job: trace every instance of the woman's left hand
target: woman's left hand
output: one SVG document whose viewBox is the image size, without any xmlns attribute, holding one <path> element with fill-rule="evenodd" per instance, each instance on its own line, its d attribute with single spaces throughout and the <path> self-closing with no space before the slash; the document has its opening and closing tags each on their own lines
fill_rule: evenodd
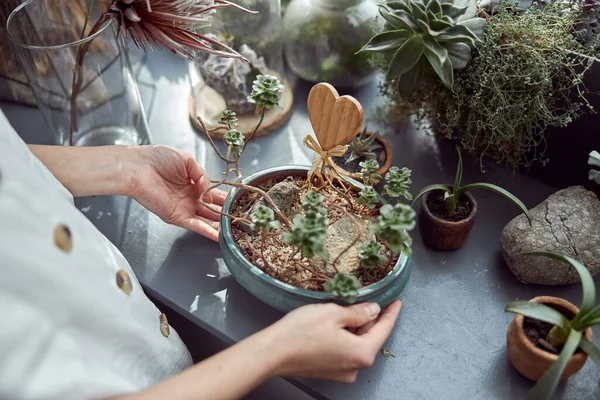
<svg viewBox="0 0 600 400">
<path fill-rule="evenodd" d="M 176 149 L 160 145 L 140 147 L 136 149 L 138 153 L 129 163 L 130 172 L 133 177 L 129 195 L 146 208 L 154 213 L 166 222 L 198 233 L 213 240 L 218 242 L 219 221 L 220 215 L 212 211 L 200 203 L 200 196 L 210 184 L 209 176 L 189 153 Z M 220 211 L 227 193 L 221 190 L 213 189 L 206 194 L 204 201 L 214 210 Z"/>
</svg>

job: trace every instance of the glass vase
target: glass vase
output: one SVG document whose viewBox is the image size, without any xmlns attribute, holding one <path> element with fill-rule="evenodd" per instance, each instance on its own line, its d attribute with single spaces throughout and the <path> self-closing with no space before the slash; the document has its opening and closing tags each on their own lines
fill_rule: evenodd
<svg viewBox="0 0 600 400">
<path fill-rule="evenodd" d="M 285 28 L 285 43 L 284 48 L 285 58 L 291 70 L 302 79 L 312 82 L 327 82 L 338 87 L 358 87 L 372 80 L 375 75 L 375 69 L 370 62 L 372 56 L 368 53 L 355 54 L 370 40 L 377 28 L 378 6 L 371 0 L 292 0 L 288 6 L 283 21 Z"/>
<path fill-rule="evenodd" d="M 7 31 L 18 59 L 44 118 L 54 135 L 54 142 L 59 145 L 91 146 L 96 145 L 128 145 L 149 144 L 151 140 L 146 116 L 127 53 L 123 32 L 117 33 L 116 21 L 112 18 L 101 24 L 96 22 L 101 12 L 84 0 L 28 0 L 13 10 L 7 22 Z"/>
<path fill-rule="evenodd" d="M 255 14 L 245 13 L 235 8 L 220 8 L 212 17 L 210 26 L 198 29 L 205 35 L 212 35 L 235 50 L 250 61 L 250 64 L 242 60 L 201 53 L 197 54 L 190 69 L 193 87 L 192 92 L 191 119 L 199 129 L 203 128 L 197 124 L 196 116 L 200 116 L 210 128 L 216 126 L 223 110 L 228 109 L 235 111 L 239 119 L 239 130 L 246 135 L 250 133 L 256 124 L 255 105 L 246 99 L 252 90 L 252 84 L 258 74 L 267 74 L 277 76 L 286 87 L 282 99 L 281 108 L 269 110 L 265 116 L 265 120 L 255 137 L 270 132 L 280 125 L 289 115 L 293 101 L 292 88 L 285 79 L 283 53 L 283 39 L 281 33 L 281 0 L 236 0 L 235 3 L 247 9 L 259 12 Z"/>
</svg>

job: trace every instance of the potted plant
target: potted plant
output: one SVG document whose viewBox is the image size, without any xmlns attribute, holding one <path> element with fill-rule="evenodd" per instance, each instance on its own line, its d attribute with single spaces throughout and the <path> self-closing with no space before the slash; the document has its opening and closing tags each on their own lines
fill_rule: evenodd
<svg viewBox="0 0 600 400">
<path fill-rule="evenodd" d="M 377 169 L 376 173 L 381 176 L 385 175 L 390 168 L 392 163 L 392 151 L 391 147 L 386 139 L 377 133 L 371 132 L 365 127 L 363 131 L 348 143 L 345 146 L 347 150 L 342 156 L 331 158 L 341 174 L 345 175 L 357 180 L 360 180 L 361 163 L 372 160 L 376 161 L 380 167 Z"/>
<path fill-rule="evenodd" d="M 468 192 L 475 189 L 484 189 L 493 191 L 508 199 L 522 211 L 531 223 L 531 221 L 527 207 L 515 196 L 501 187 L 487 183 L 473 183 L 460 187 L 462 177 L 463 165 L 460 149 L 457 148 L 458 156 L 458 165 L 454 185 L 433 184 L 425 187 L 414 197 L 413 204 L 422 196 L 419 214 L 419 230 L 426 245 L 441 250 L 455 250 L 463 246 L 467 240 L 475 220 L 478 211 L 476 199 Z"/>
<path fill-rule="evenodd" d="M 362 106 L 350 96 L 340 96 L 329 84 L 317 84 L 310 92 L 308 102 L 309 113 L 317 139 L 310 135 L 305 138 L 305 144 L 319 154 L 312 166 L 285 166 L 269 169 L 245 178 L 240 173 L 239 160 L 253 134 L 246 138 L 236 129 L 237 117 L 232 111 L 224 111 L 220 121 L 227 128 L 224 138 L 228 153 L 222 155 L 214 144 L 210 134 L 205 134 L 226 167 L 222 179 L 214 181 L 199 198 L 203 199 L 209 190 L 225 185 L 233 187 L 221 210 L 205 205 L 222 215 L 219 241 L 224 261 L 237 281 L 260 300 L 284 312 L 308 303 L 335 301 L 346 304 L 358 301 L 375 301 L 383 307 L 395 300 L 405 287 L 411 270 L 411 239 L 407 231 L 414 228 L 415 213 L 410 206 L 399 201 L 399 197 L 408 198 L 409 173 L 400 177 L 391 175 L 381 195 L 372 186 L 381 180 L 376 161 L 360 171 L 362 183 L 338 173 L 331 159 L 332 155 L 341 156 L 346 150 L 344 144 L 353 138 L 348 136 L 362 125 Z M 249 99 L 256 104 L 260 119 L 254 131 L 259 128 L 265 111 L 278 105 L 281 95 L 279 79 L 271 76 L 258 76 Z"/>
<path fill-rule="evenodd" d="M 504 310 L 516 314 L 507 331 L 507 346 L 509 358 L 514 366 L 522 375 L 537 382 L 528 394 L 526 399 L 550 399 L 560 380 L 565 380 L 577 372 L 583 367 L 589 355 L 596 364 L 600 365 L 600 349 L 592 343 L 592 326 L 600 324 L 600 305 L 595 306 L 596 294 L 594 280 L 585 266 L 570 257 L 550 252 L 533 252 L 527 254 L 549 257 L 569 263 L 579 274 L 582 286 L 583 298 L 579 308 L 564 299 L 547 296 L 537 297 L 529 301 L 516 301 L 509 303 Z"/>
<path fill-rule="evenodd" d="M 507 1 L 441 0 L 402 0 L 380 4 L 380 12 L 387 25 L 363 47 L 362 52 L 378 53 L 379 69 L 387 73 L 387 79 L 382 86 L 382 93 L 388 97 L 390 113 L 404 119 L 407 114 L 415 114 L 420 124 L 432 123 L 436 137 L 457 140 L 466 151 L 486 156 L 515 170 L 537 164 L 545 165 L 546 131 L 550 128 L 567 126 L 574 120 L 592 112 L 593 91 L 587 89 L 597 77 L 591 69 L 599 60 L 598 51 L 600 40 L 598 19 L 599 5 L 593 1 L 575 0 L 552 2 L 533 2 L 525 9 Z"/>
</svg>

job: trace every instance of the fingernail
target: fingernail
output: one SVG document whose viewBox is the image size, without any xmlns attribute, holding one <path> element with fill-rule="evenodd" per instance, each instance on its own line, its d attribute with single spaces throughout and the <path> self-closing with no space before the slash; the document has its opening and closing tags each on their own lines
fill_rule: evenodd
<svg viewBox="0 0 600 400">
<path fill-rule="evenodd" d="M 381 310 L 380 306 L 376 303 L 370 303 L 365 306 L 365 310 L 370 317 L 374 317 L 378 315 L 379 314 Z"/>
</svg>

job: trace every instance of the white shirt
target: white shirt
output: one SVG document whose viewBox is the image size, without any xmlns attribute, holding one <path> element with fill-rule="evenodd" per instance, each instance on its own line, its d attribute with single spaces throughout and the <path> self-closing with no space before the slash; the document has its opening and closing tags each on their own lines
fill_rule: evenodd
<svg viewBox="0 0 600 400">
<path fill-rule="evenodd" d="M 130 266 L 116 247 L 74 206 L 72 196 L 30 151 L 0 111 L 0 399 L 96 399 L 139 391 L 179 372 L 192 364 L 190 355 L 174 329 L 170 328 L 161 313 L 145 295 Z"/>
</svg>

